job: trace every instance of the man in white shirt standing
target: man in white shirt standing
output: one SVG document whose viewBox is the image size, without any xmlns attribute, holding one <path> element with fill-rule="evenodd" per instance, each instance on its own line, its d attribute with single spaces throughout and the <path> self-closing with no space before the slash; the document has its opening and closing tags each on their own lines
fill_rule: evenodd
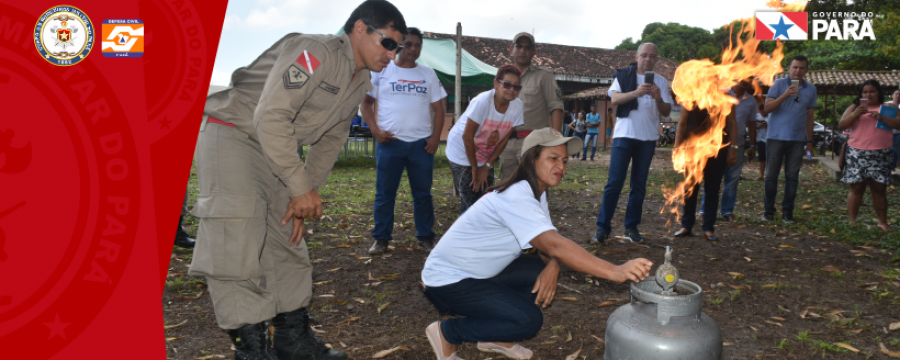
<svg viewBox="0 0 900 360">
<path fill-rule="evenodd" d="M 438 149 L 445 112 L 442 101 L 447 95 L 432 68 L 416 63 L 422 48 L 422 32 L 416 28 L 409 28 L 403 39 L 402 48 L 396 59 L 379 73 L 372 73 L 373 90 L 366 97 L 361 106 L 363 117 L 379 144 L 377 155 L 376 195 L 374 206 L 374 228 L 371 232 L 374 242 L 368 254 L 381 255 L 386 251 L 393 232 L 395 200 L 404 169 L 406 169 L 414 204 L 414 219 L 420 247 L 429 252 L 434 246 L 434 210 L 431 192 L 435 153 Z M 377 99 L 378 117 L 374 115 L 373 106 Z"/>
<path fill-rule="evenodd" d="M 658 58 L 658 47 L 651 43 L 642 43 L 637 50 L 636 61 L 628 67 L 616 70 L 615 79 L 608 92 L 613 105 L 617 107 L 613 143 L 611 151 L 608 181 L 605 187 L 600 211 L 597 220 L 598 229 L 590 243 L 606 243 L 611 232 L 611 223 L 630 164 L 632 165 L 629 200 L 626 208 L 624 237 L 635 243 L 643 243 L 643 238 L 637 228 L 641 220 L 643 202 L 652 158 L 658 137 L 659 116 L 669 116 L 673 102 L 667 80 L 661 76 L 654 75 L 652 82 L 647 79 L 646 72 L 653 70 Z"/>
</svg>

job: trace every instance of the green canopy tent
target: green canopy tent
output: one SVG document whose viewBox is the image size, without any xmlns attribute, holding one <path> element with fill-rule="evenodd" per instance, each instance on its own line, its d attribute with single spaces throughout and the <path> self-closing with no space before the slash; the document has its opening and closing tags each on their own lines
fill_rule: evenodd
<svg viewBox="0 0 900 360">
<path fill-rule="evenodd" d="M 456 68 L 455 60 L 456 54 L 456 43 L 453 39 L 425 37 L 423 40 L 423 49 L 418 62 L 434 69 L 437 73 L 438 77 L 442 84 L 454 84 Z M 461 76 L 463 85 L 471 85 L 492 86 L 497 69 L 479 60 L 464 50 L 462 50 Z"/>
<path fill-rule="evenodd" d="M 423 37 L 423 49 L 417 62 L 430 67 L 436 71 L 438 77 L 442 84 L 447 85 L 455 84 L 456 66 L 455 62 L 456 52 L 456 42 L 452 39 L 428 37 Z M 479 60 L 463 49 L 462 54 L 461 79 L 462 85 L 469 85 L 492 86 L 497 69 Z M 340 29 L 335 35 L 341 35 L 344 31 Z"/>
</svg>

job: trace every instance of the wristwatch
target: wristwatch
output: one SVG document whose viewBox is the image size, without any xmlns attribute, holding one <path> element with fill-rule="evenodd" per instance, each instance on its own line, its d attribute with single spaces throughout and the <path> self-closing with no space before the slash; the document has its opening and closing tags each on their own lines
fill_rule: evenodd
<svg viewBox="0 0 900 360">
<path fill-rule="evenodd" d="M 739 148 L 739 146 L 737 145 L 731 145 L 732 148 L 736 150 L 740 149 Z"/>
</svg>

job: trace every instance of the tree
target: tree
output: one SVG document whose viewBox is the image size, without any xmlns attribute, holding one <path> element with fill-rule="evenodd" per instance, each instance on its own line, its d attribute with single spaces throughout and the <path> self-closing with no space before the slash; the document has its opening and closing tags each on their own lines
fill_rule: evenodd
<svg viewBox="0 0 900 360">
<path fill-rule="evenodd" d="M 637 48 L 638 44 L 633 42 L 633 41 L 632 37 L 629 37 L 624 40 L 618 45 L 613 49 L 618 50 L 637 50 Z"/>
<path fill-rule="evenodd" d="M 659 56 L 681 63 L 688 60 L 695 59 L 702 55 L 709 55 L 717 52 L 712 45 L 712 36 L 709 31 L 701 28 L 684 25 L 677 23 L 661 23 L 657 22 L 646 25 L 639 40 L 635 41 L 630 37 L 624 40 L 614 49 L 623 50 L 636 50 L 640 43 L 651 42 L 659 46 Z"/>
</svg>

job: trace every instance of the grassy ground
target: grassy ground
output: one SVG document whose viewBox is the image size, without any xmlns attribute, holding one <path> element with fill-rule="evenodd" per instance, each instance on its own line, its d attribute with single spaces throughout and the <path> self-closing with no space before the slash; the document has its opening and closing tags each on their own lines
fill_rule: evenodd
<svg viewBox="0 0 900 360">
<path fill-rule="evenodd" d="M 850 227 L 847 220 L 846 199 L 848 189 L 843 183 L 831 179 L 819 165 L 804 166 L 800 175 L 800 181 L 814 184 L 814 186 L 800 186 L 794 211 L 799 224 L 786 224 L 779 221 L 765 223 L 759 219 L 763 211 L 763 181 L 753 181 L 758 175 L 756 162 L 745 164 L 738 195 L 738 206 L 744 209 L 736 214 L 745 222 L 773 229 L 782 229 L 782 233 L 796 234 L 800 233 L 825 236 L 853 244 L 876 242 L 889 249 L 900 249 L 900 231 L 886 232 L 878 228 L 870 194 L 866 196 L 858 218 L 858 226 Z M 320 191 L 321 198 L 326 201 L 326 214 L 352 215 L 359 216 L 359 221 L 372 225 L 371 210 L 374 202 L 375 158 L 370 156 L 343 157 L 343 153 L 335 165 L 327 184 Z M 565 180 L 557 189 L 563 191 L 601 191 L 608 177 L 608 166 L 571 166 Z M 436 156 L 433 194 L 436 205 L 457 202 L 452 195 L 452 177 L 444 151 L 446 146 L 442 144 Z M 662 171 L 652 171 L 647 186 L 648 197 L 662 196 L 663 188 L 676 183 L 683 178 L 670 167 Z M 900 194 L 892 185 L 888 192 L 888 223 L 900 226 Z M 398 191 L 397 201 L 411 203 L 412 199 L 405 173 Z M 192 167 L 188 208 L 192 207 L 197 195 L 196 167 Z M 198 219 L 188 215 L 183 223 L 190 234 L 195 235 Z M 776 207 L 780 213 L 780 203 L 783 195 L 784 177 L 783 172 L 779 180 L 779 193 Z M 581 208 L 595 207 L 591 204 L 583 204 Z M 623 193 L 629 189 L 627 180 Z M 369 155 L 373 154 L 370 141 Z M 576 201 L 570 196 L 567 201 Z"/>
<path fill-rule="evenodd" d="M 717 223 L 717 234 L 725 240 L 716 245 L 700 238 L 672 239 L 663 225 L 667 215 L 660 215 L 664 189 L 681 179 L 665 156 L 656 156 L 651 167 L 641 226 L 651 246 L 611 243 L 604 246 L 588 245 L 608 172 L 608 152 L 598 151 L 597 162 L 572 161 L 563 183 L 551 193 L 551 215 L 560 233 L 610 262 L 619 263 L 638 256 L 659 261 L 662 245 L 672 245 L 679 253 L 676 263 L 683 276 L 705 287 L 703 311 L 716 320 L 723 330 L 726 359 L 779 358 L 814 359 L 882 358 L 895 357 L 880 350 L 881 343 L 896 351 L 900 344 L 896 331 L 888 330 L 900 317 L 900 255 L 900 232 L 884 232 L 876 227 L 870 198 L 866 198 L 855 229 L 846 225 L 846 187 L 828 176 L 817 164 L 803 167 L 795 217 L 799 223 L 761 222 L 763 182 L 753 181 L 758 175 L 755 162 L 746 166 L 739 189 L 735 223 Z M 410 246 L 415 242 L 411 195 L 405 179 L 401 184 L 397 200 L 392 257 L 368 257 L 375 183 L 374 157 L 340 157 L 326 185 L 320 189 L 326 216 L 310 223 L 307 243 L 315 263 L 313 313 L 323 324 L 318 335 L 355 358 L 369 358 L 380 350 L 407 346 L 386 358 L 423 359 L 434 358 L 421 330 L 431 321 L 440 319 L 432 306 L 414 287 L 426 254 Z M 561 359 L 581 348 L 588 358 L 602 357 L 604 322 L 615 308 L 627 301 L 628 286 L 599 281 L 564 268 L 559 283 L 581 292 L 561 289 L 553 306 L 544 311 L 545 325 L 536 337 L 522 341 L 524 346 L 536 350 L 536 359 Z M 191 250 L 175 249 L 163 298 L 165 325 L 169 358 L 231 357 L 229 340 L 216 324 L 204 279 L 185 275 L 192 256 Z M 436 158 L 433 193 L 437 222 L 434 230 L 441 235 L 457 217 L 458 199 L 452 196 L 452 179 L 443 147 Z M 900 195 L 894 188 L 889 189 L 889 222 L 900 219 L 897 207 Z M 628 189 L 627 181 L 613 222 L 615 235 L 620 231 Z M 460 355 L 467 359 L 489 359 L 465 344 Z M 189 208 L 197 196 L 196 171 L 192 171 Z M 194 235 L 198 219 L 189 216 L 184 223 Z"/>
</svg>

